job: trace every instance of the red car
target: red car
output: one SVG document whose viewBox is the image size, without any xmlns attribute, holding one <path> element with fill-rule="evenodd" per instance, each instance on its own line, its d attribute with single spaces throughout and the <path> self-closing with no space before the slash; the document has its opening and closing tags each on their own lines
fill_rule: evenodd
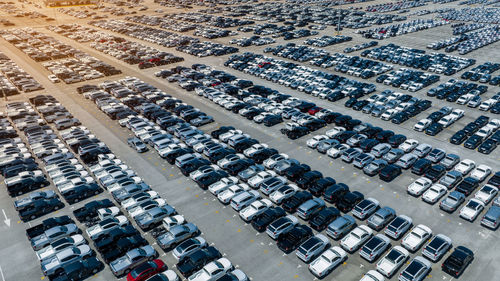
<svg viewBox="0 0 500 281">
<path fill-rule="evenodd" d="M 314 115 L 318 112 L 324 108 L 320 107 L 314 106 L 316 107 L 311 108 L 308 112 L 310 115 Z"/>
<path fill-rule="evenodd" d="M 148 278 L 164 271 L 167 270 L 167 266 L 163 261 L 159 259 L 155 259 L 155 260 L 144 263 L 134 268 L 127 276 L 127 281 L 142 281 L 148 279 Z"/>
</svg>

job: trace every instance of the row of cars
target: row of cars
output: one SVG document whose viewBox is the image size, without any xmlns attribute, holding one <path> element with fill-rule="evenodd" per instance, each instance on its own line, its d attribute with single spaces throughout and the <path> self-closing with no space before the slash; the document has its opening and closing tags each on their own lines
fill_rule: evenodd
<svg viewBox="0 0 500 281">
<path fill-rule="evenodd" d="M 19 94 L 20 91 L 29 92 L 43 89 L 43 86 L 36 81 L 32 76 L 27 73 L 22 69 L 14 62 L 4 54 L 5 53 L 0 52 L 0 91 L 4 97 Z"/>
<path fill-rule="evenodd" d="M 450 143 L 455 145 L 459 145 L 463 143 L 463 147 L 470 149 L 477 149 L 481 153 L 485 154 L 489 154 L 496 149 L 499 141 L 500 134 L 498 130 L 499 119 L 489 119 L 489 117 L 482 115 L 477 118 L 469 123 L 462 129 L 456 132 L 450 139 Z"/>
<path fill-rule="evenodd" d="M 464 116 L 465 111 L 461 109 L 454 109 L 450 107 L 445 106 L 431 113 L 425 118 L 418 121 L 412 128 L 416 131 L 423 132 L 430 136 L 435 136 L 441 132 L 446 128 L 450 126 L 460 119 Z"/>
<path fill-rule="evenodd" d="M 52 26 L 47 26 L 48 29 L 74 40 L 78 40 L 79 38 L 85 41 L 93 41 L 90 45 L 93 48 L 99 51 L 131 64 L 137 64 L 140 69 L 179 62 L 183 60 L 183 58 L 139 43 L 130 41 L 120 37 L 113 36 L 109 34 L 90 27 L 85 27 L 78 24 L 64 24 L 66 25 Z"/>
<path fill-rule="evenodd" d="M 278 247 L 287 253 L 297 249 L 297 256 L 303 260 L 310 261 L 319 255 L 309 266 L 312 273 L 320 277 L 324 277 L 346 258 L 346 251 L 360 248 L 363 243 L 370 240 L 361 250 L 361 255 L 373 260 L 387 250 L 390 240 L 383 235 L 378 235 L 371 239 L 371 228 L 357 227 L 341 241 L 341 248 L 335 246 L 321 254 L 324 250 L 330 246 L 327 238 L 321 234 L 313 235 L 312 231 L 289 216 L 285 216 L 285 210 L 292 213 L 297 210 L 298 216 L 306 220 L 311 218 L 310 225 L 324 230 L 331 221 L 329 228 L 339 227 L 346 220 L 341 218 L 335 227 L 333 221 L 338 215 L 332 208 L 325 209 L 321 199 L 314 199 L 298 191 L 298 187 L 313 190 L 316 182 L 323 187 L 336 184 L 334 180 L 327 178 L 322 183 L 322 175 L 317 171 L 307 172 L 304 165 L 290 159 L 290 163 L 287 155 L 274 152 L 266 161 L 260 155 L 268 155 L 269 148 L 264 144 L 256 144 L 244 150 L 241 156 L 230 154 L 219 160 L 210 158 L 213 164 L 217 160 L 217 166 L 209 167 L 203 166 L 190 173 L 190 177 L 202 188 L 206 188 L 223 203 L 230 203 L 244 221 L 251 222 L 256 230 L 263 231 L 267 224 L 267 232 L 272 238 L 276 238 L 276 230 L 279 234 Z M 424 255 L 431 257 L 431 260 L 437 260 L 451 247 L 451 239 L 441 234 L 430 241 L 423 251 Z M 250 138 L 230 127 L 223 127 L 211 133 L 212 137 L 218 136 L 219 140 L 228 144 L 239 152 L 241 148 L 239 139 Z M 368 205 L 366 219 L 371 213 L 372 199 L 363 202 L 363 196 L 355 192 L 353 201 L 341 199 L 341 209 L 345 212 L 357 208 L 365 210 L 363 206 Z M 420 225 L 403 239 L 405 247 L 409 247 L 416 243 L 416 249 L 422 245 L 432 232 L 426 234 L 425 239 L 418 239 L 422 229 L 428 230 L 428 228 Z M 182 147 L 177 147 L 173 150 L 185 150 L 176 155 L 176 164 L 185 175 L 192 169 L 185 170 L 186 159 L 196 162 L 191 154 Z M 416 272 L 411 269 L 401 274 L 425 274 L 430 268 L 430 262 L 420 258 L 415 260 L 412 267 L 420 266 Z M 388 225 L 408 230 L 412 221 L 405 216 L 400 216 Z M 282 203 L 283 209 L 279 207 L 272 207 L 268 199 L 261 199 L 260 194 L 252 192 L 251 188 L 258 189 L 276 203 Z M 389 272 L 384 271 L 387 262 L 384 258 L 380 263 L 382 273 L 393 275 L 393 269 L 398 269 L 403 262 L 392 265 Z M 461 272 L 470 261 L 471 251 L 461 246 L 457 251 L 465 249 L 469 256 L 459 268 L 447 265 L 443 267 L 457 269 Z M 278 168 L 283 175 L 296 182 L 298 186 L 293 186 L 286 185 L 287 180 L 277 176 L 277 170 L 269 167 Z M 199 138 L 194 135 L 194 139 L 187 139 L 186 144 L 190 145 L 199 141 L 205 146 L 204 137 Z M 264 168 L 250 166 L 247 170 L 242 170 L 252 164 L 251 159 L 263 164 Z M 384 280 L 377 271 L 368 273 L 376 276 L 377 280 Z M 233 176 L 224 177 L 221 168 L 231 175 L 238 175 L 239 179 Z M 345 233 L 354 228 L 351 222 Z M 437 251 L 435 257 L 427 253 Z M 392 250 L 401 253 L 400 247 Z M 245 180 L 247 184 L 239 183 L 239 180 Z M 363 239 L 355 239 L 360 233 Z M 195 149 L 200 145 L 194 144 Z M 284 228 L 287 233 L 282 233 Z"/>
<path fill-rule="evenodd" d="M 397 45 L 392 43 L 361 52 L 361 56 L 384 61 L 405 66 L 407 66 L 439 74 L 443 74 L 448 76 L 458 72 L 476 63 L 474 59 L 448 55 L 440 53 L 427 53 L 423 50 Z"/>
<path fill-rule="evenodd" d="M 325 36 L 308 39 L 304 40 L 304 44 L 309 45 L 316 47 L 324 47 L 328 46 L 342 43 L 347 42 L 352 40 L 352 37 L 343 35 L 330 36 L 326 35 Z"/>
<path fill-rule="evenodd" d="M 196 38 L 162 30 L 141 25 L 127 22 L 120 20 L 101 20 L 90 22 L 90 24 L 101 28 L 120 33 L 142 40 L 168 47 L 176 47 L 176 50 L 193 55 L 201 57 L 213 55 L 218 56 L 238 52 L 237 48 L 209 41 L 201 41 Z"/>
<path fill-rule="evenodd" d="M 229 43 L 231 44 L 235 44 L 241 47 L 245 47 L 255 45 L 255 46 L 259 46 L 271 44 L 276 42 L 276 40 L 272 38 L 268 37 L 263 37 L 255 35 L 255 36 L 248 37 L 244 37 L 230 40 Z"/>
<path fill-rule="evenodd" d="M 140 194 L 145 192 L 151 195 L 151 191 L 144 191 L 124 200 L 118 200 L 113 191 L 112 196 L 129 212 L 129 216 L 133 217 L 139 227 L 144 230 L 150 230 L 160 247 L 166 251 L 173 250 L 173 254 L 179 261 L 177 267 L 181 273 L 190 280 L 215 280 L 225 275 L 232 276 L 238 276 L 236 280 L 248 280 L 245 274 L 240 270 L 236 270 L 226 258 L 221 258 L 221 253 L 212 247 L 207 247 L 207 243 L 202 237 L 198 237 L 200 232 L 195 225 L 186 221 L 183 217 L 176 214 L 175 209 L 166 205 L 159 209 L 145 199 L 146 195 Z M 135 134 L 135 142 L 128 141 L 131 146 L 139 152 L 143 152 L 144 147 L 139 144 L 148 143 L 158 151 L 162 157 L 173 160 L 177 152 L 171 155 L 173 140 L 170 134 L 175 132 L 169 130 L 168 133 L 160 128 L 159 123 L 165 128 L 172 127 L 163 123 L 160 117 L 167 117 L 167 111 L 158 106 L 152 106 L 149 110 L 136 112 L 144 114 L 158 123 L 154 123 L 143 117 L 134 117 L 130 113 L 126 119 L 120 118 L 121 125 L 130 129 Z M 184 104 L 180 104 L 178 111 L 172 110 L 183 117 L 187 116 L 191 108 Z M 120 81 L 122 85 L 131 86 L 135 83 L 144 83 L 137 79 L 129 78 Z M 146 108 L 149 102 L 146 98 L 140 108 Z M 184 130 L 182 137 L 191 135 Z"/>
<path fill-rule="evenodd" d="M 356 30 L 357 32 L 366 38 L 376 39 L 380 40 L 391 37 L 399 36 L 432 28 L 434 28 L 448 24 L 449 24 L 449 21 L 441 19 L 417 19 L 402 23 L 389 25 L 382 27 L 370 28 L 372 29 Z"/>
</svg>

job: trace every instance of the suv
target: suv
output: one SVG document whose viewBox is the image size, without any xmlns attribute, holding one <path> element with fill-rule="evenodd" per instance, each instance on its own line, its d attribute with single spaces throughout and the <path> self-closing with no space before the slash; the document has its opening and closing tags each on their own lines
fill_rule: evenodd
<svg viewBox="0 0 500 281">
<path fill-rule="evenodd" d="M 439 235 L 434 236 L 425 246 L 422 251 L 422 254 L 429 259 L 434 262 L 438 261 L 448 250 L 452 245 L 452 240 L 446 236 L 442 234 L 437 234 Z"/>
<path fill-rule="evenodd" d="M 389 237 L 388 239 L 384 234 L 378 234 L 374 236 L 361 248 L 360 253 L 361 257 L 362 257 L 370 262 L 372 262 L 375 260 L 391 246 Z"/>
<path fill-rule="evenodd" d="M 412 260 L 412 261 L 400 274 L 398 278 L 399 281 L 422 281 L 427 275 L 430 272 L 432 264 L 428 261 L 422 257 L 418 256 Z"/>
<path fill-rule="evenodd" d="M 442 266 L 442 270 L 457 278 L 473 260 L 474 256 L 473 252 L 469 249 L 463 246 L 458 246 L 447 259 L 443 262 Z"/>
</svg>

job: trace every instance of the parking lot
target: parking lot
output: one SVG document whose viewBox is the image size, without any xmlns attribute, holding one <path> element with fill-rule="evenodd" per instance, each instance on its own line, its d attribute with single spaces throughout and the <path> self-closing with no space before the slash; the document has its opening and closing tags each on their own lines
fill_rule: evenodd
<svg viewBox="0 0 500 281">
<path fill-rule="evenodd" d="M 494 118 L 494 114 L 454 103 L 425 96 L 428 90 L 452 78 L 459 79 L 464 70 L 450 76 L 442 75 L 439 82 L 414 93 L 375 82 L 375 78 L 364 79 L 307 64 L 308 67 L 375 84 L 377 88 L 376 93 L 389 89 L 432 101 L 432 107 L 401 124 L 394 124 L 345 107 L 344 100 L 333 102 L 224 66 L 230 55 L 199 57 L 133 37 L 88 25 L 85 19 L 73 20 L 80 24 L 90 27 L 184 58 L 184 61 L 146 69 L 142 69 L 92 48 L 90 43 L 80 43 L 40 26 L 33 28 L 120 70 L 121 74 L 73 84 L 53 83 L 48 80 L 49 71 L 12 45 L 0 38 L 1 51 L 43 86 L 45 90 L 8 97 L 8 101 L 2 100 L 0 111 L 4 111 L 7 102 L 22 101 L 39 94 L 51 94 L 58 100 L 114 153 L 173 207 L 202 230 L 202 235 L 238 268 L 244 271 L 251 280 L 312 280 L 316 278 L 307 269 L 308 265 L 299 260 L 293 253 L 286 255 L 276 247 L 276 243 L 265 234 L 256 232 L 251 225 L 241 220 L 236 212 L 218 202 L 210 192 L 201 190 L 187 177 L 183 176 L 177 167 L 169 164 L 152 149 L 140 155 L 127 145 L 127 139 L 133 135 L 131 131 L 122 127 L 99 110 L 93 102 L 76 93 L 76 88 L 85 84 L 96 85 L 107 80 L 118 80 L 128 76 L 136 77 L 193 106 L 213 117 L 215 122 L 199 127 L 203 131 L 208 133 L 222 126 L 233 126 L 260 141 L 328 176 L 345 183 L 352 189 L 379 200 L 381 206 L 390 206 L 398 213 L 412 217 L 414 225 L 423 224 L 431 228 L 434 234 L 443 233 L 453 240 L 453 246 L 463 245 L 474 251 L 475 258 L 458 280 L 495 280 L 500 265 L 496 248 L 499 233 L 479 225 L 480 217 L 473 224 L 461 219 L 457 212 L 450 214 L 441 211 L 437 204 L 432 206 L 407 194 L 406 188 L 419 177 L 407 171 L 388 184 L 377 177 L 368 177 L 360 170 L 342 161 L 317 152 L 307 146 L 307 140 L 332 128 L 331 124 L 297 140 L 291 140 L 280 133 L 283 123 L 269 128 L 228 111 L 222 110 L 217 104 L 155 76 L 155 72 L 177 66 L 191 67 L 193 63 L 202 63 L 227 72 L 235 76 L 295 97 L 312 101 L 318 106 L 352 116 L 358 119 L 443 149 L 449 153 L 492 167 L 493 173 L 498 172 L 500 157 L 498 149 L 487 155 L 449 143 L 449 137 L 482 114 Z M 95 199 L 112 198 L 105 192 L 95 197 L 26 223 L 21 222 L 11 203 L 20 197 L 12 198 L 5 193 L 0 194 L 4 222 L 0 228 L 0 271 L 3 281 L 45 279 L 39 268 L 39 263 L 25 236 L 25 229 L 32 226 L 53 215 L 72 215 L 72 211 Z M 413 124 L 444 105 L 465 110 L 465 116 L 434 137 L 413 130 Z M 378 41 L 380 46 L 391 43 L 415 48 L 432 52 L 425 46 L 442 38 L 441 32 L 452 37 L 450 26 L 442 26 Z M 331 273 L 324 280 L 358 280 L 369 270 L 376 268 L 376 263 L 369 263 L 355 252 L 348 255 L 348 259 Z M 320 48 L 332 53 L 342 53 L 345 48 L 372 40 L 363 38 L 346 28 L 341 35 L 353 36 L 353 40 Z M 498 52 L 493 44 L 463 56 L 477 60 L 476 66 L 493 58 Z M 442 271 L 440 266 L 446 257 L 432 264 L 432 270 L 425 280 L 453 280 L 454 278 Z M 152 235 L 146 233 L 144 237 L 160 252 L 160 258 L 173 270 L 177 262 L 170 253 L 161 251 Z M 277 43 L 266 46 L 239 47 L 241 53 L 246 51 L 262 54 L 265 47 L 289 43 L 282 38 L 275 38 Z M 252 33 L 242 32 L 238 35 L 208 40 L 230 46 L 229 41 L 235 38 L 250 37 Z M 103 271 L 90 278 L 97 280 L 111 280 L 115 279 L 107 266 Z M 490 97 L 498 92 L 498 86 L 488 86 L 488 90 L 482 97 Z M 411 9 L 415 11 L 440 7 L 439 3 Z M 330 26 L 319 35 L 332 35 L 335 28 Z M 384 1 L 373 1 L 352 5 L 363 7 Z M 148 14 L 163 6 L 151 3 Z M 301 45 L 308 37 L 292 40 Z M 363 49 L 349 54 L 359 56 Z M 400 245 L 399 241 L 390 240 L 392 245 Z M 338 241 L 331 240 L 332 245 L 339 245 Z M 269 55 L 276 59 L 291 60 Z M 52 184 L 46 189 L 56 189 Z M 60 14 L 63 19 L 71 16 Z M 235 26 L 226 30 L 237 30 Z M 410 257 L 420 255 L 418 251 Z M 490 207 L 490 203 L 480 216 Z"/>
</svg>

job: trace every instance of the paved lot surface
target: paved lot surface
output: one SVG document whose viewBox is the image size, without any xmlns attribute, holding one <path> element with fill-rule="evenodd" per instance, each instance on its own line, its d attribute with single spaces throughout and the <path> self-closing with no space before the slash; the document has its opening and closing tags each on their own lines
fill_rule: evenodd
<svg viewBox="0 0 500 281">
<path fill-rule="evenodd" d="M 39 64 L 30 59 L 10 44 L 0 39 L 0 49 L 46 87 L 43 92 L 54 96 L 73 114 L 155 190 L 189 220 L 198 226 L 206 238 L 255 281 L 278 280 L 312 280 L 313 276 L 307 271 L 307 265 L 298 260 L 293 253 L 285 256 L 267 235 L 256 233 L 251 226 L 244 223 L 231 208 L 223 207 L 210 193 L 204 192 L 172 166 L 152 152 L 140 155 L 131 150 L 125 142 L 130 133 L 99 111 L 93 103 L 76 94 L 75 88 L 84 83 L 70 85 L 50 83 L 46 78 L 49 73 Z M 263 142 L 327 175 L 347 184 L 353 189 L 361 191 L 367 197 L 377 198 L 383 206 L 389 205 L 399 213 L 411 216 L 415 224 L 421 223 L 430 227 L 435 234 L 442 233 L 452 238 L 454 245 L 464 245 L 474 250 L 476 257 L 460 279 L 468 281 L 495 280 L 500 274 L 500 261 L 498 257 L 498 232 L 490 231 L 479 225 L 479 221 L 469 223 L 459 218 L 457 213 L 449 214 L 440 211 L 438 206 L 431 206 L 406 194 L 406 187 L 417 177 L 407 171 L 391 183 L 385 183 L 376 178 L 369 178 L 351 165 L 327 157 L 309 149 L 305 143 L 309 136 L 293 141 L 283 138 L 279 131 L 280 125 L 269 128 L 251 122 L 237 115 L 223 111 L 215 105 L 152 75 L 160 68 L 141 70 L 94 50 L 87 44 L 80 44 L 39 27 L 44 22 L 36 22 L 37 29 L 90 54 L 121 69 L 124 75 L 107 78 L 112 81 L 128 75 L 137 77 L 192 105 L 213 116 L 216 122 L 201 128 L 207 132 L 223 125 L 235 125 L 240 129 Z M 175 65 L 189 66 L 193 63 L 204 63 L 291 95 L 312 100 L 321 106 L 352 115 L 359 119 L 403 134 L 473 160 L 478 164 L 486 164 L 498 171 L 500 158 L 498 150 L 487 157 L 459 146 L 450 146 L 447 140 L 455 132 L 483 112 L 468 109 L 464 118 L 434 138 L 423 134 L 414 132 L 411 128 L 416 121 L 429 113 L 431 109 L 400 125 L 395 125 L 345 108 L 342 101 L 334 103 L 307 96 L 303 93 L 224 67 L 225 57 L 209 57 L 201 59 L 150 43 L 128 38 L 184 57 L 186 61 Z M 0 193 L 0 205 L 6 218 L 11 219 L 10 227 L 6 223 L 0 225 L 0 270 L 2 281 L 43 279 L 38 262 L 25 236 L 25 229 L 39 222 L 52 214 L 28 223 L 21 223 L 12 205 L 13 199 L 5 193 Z M 324 280 L 359 280 L 363 274 L 376 266 L 360 258 L 359 253 L 349 254 L 346 262 Z M 442 38 L 443 34 L 451 35 L 450 27 L 441 27 L 378 42 L 382 44 L 393 43 L 424 49 L 428 43 Z M 494 44 L 470 55 L 480 63 L 499 54 Z M 434 264 L 428 280 L 453 280 L 450 276 L 442 272 L 439 262 Z M 366 40 L 356 35 L 353 41 L 324 48 L 333 52 Z M 100 280 L 115 280 L 107 268 L 91 279 Z M 465 109 L 457 105 L 433 99 L 433 109 L 448 105 Z M 24 100 L 41 92 L 9 97 L 9 101 Z M 176 260 L 168 253 L 161 257 L 171 269 Z M 83 202 L 59 211 L 56 215 L 70 214 L 72 209 L 80 207 Z M 69 16 L 58 14 L 60 23 L 69 19 L 84 23 Z M 264 47 L 240 48 L 246 51 L 260 52 Z M 499 89 L 491 86 L 486 96 L 492 96 Z M 90 80 L 90 84 L 96 84 L 107 79 Z M 415 94 L 424 98 L 426 89 Z M 313 134 L 319 134 L 332 127 L 328 126 Z M 331 34 L 333 30 L 327 29 L 320 34 Z M 377 91 L 385 89 L 382 85 L 377 84 Z M 230 38 L 214 40 L 226 43 Z M 398 245 L 400 241 L 392 241 L 392 245 Z M 97 198 L 106 197 L 108 193 L 104 193 Z M 431 7 L 425 6 L 414 10 Z"/>
</svg>

